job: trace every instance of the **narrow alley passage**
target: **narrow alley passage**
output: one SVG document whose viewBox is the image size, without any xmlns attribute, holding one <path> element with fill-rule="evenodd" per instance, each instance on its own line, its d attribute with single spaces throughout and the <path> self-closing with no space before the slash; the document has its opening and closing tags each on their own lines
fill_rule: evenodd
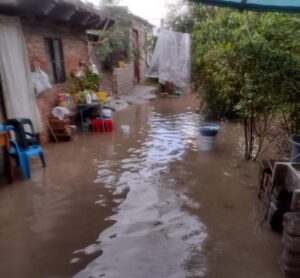
<svg viewBox="0 0 300 278">
<path fill-rule="evenodd" d="M 64 277 L 151 278 L 166 277 L 174 278 L 195 277 L 236 278 L 282 278 L 278 262 L 280 254 L 280 236 L 271 232 L 268 227 L 259 225 L 262 219 L 259 204 L 256 199 L 258 176 L 256 165 L 252 162 L 243 162 L 241 128 L 238 124 L 224 123 L 218 137 L 216 151 L 211 154 L 198 150 L 198 128 L 203 119 L 196 113 L 197 102 L 190 94 L 178 99 L 159 99 L 144 104 L 134 105 L 115 115 L 116 132 L 112 134 L 94 134 L 78 135 L 72 143 L 49 145 L 46 151 L 49 166 L 45 171 L 33 163 L 33 178 L 29 181 L 24 181 L 0 188 L 0 220 L 2 224 L 0 228 L 0 277 Z M 130 126 L 129 133 L 122 132 L 121 125 Z"/>
</svg>

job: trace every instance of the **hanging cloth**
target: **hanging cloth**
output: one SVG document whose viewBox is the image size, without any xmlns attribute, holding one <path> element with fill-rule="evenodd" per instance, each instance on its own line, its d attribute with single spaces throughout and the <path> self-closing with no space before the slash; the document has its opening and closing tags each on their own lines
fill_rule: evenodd
<svg viewBox="0 0 300 278">
<path fill-rule="evenodd" d="M 28 118 L 32 120 L 36 132 L 40 132 L 42 128 L 41 119 L 37 106 L 31 76 L 27 52 L 20 19 L 17 17 L 13 17 L 0 15 L 0 73 L 4 92 L 4 96 L 8 118 Z"/>
<path fill-rule="evenodd" d="M 190 85 L 191 75 L 191 42 L 190 35 L 185 33 L 181 33 L 168 30 L 161 30 L 159 34 L 155 49 L 153 55 L 151 59 L 150 65 L 147 71 L 146 77 L 154 78 L 158 78 L 160 83 L 164 84 L 167 82 L 171 82 L 177 86 L 181 88 L 187 87 Z"/>
</svg>

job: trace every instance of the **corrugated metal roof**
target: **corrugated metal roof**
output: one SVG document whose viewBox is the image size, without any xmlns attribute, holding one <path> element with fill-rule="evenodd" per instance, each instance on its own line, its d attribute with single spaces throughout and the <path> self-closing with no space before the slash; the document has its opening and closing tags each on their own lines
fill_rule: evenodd
<svg viewBox="0 0 300 278">
<path fill-rule="evenodd" d="M 94 8 L 93 5 L 84 3 L 79 0 L 5 0 L 0 2 L 0 14 L 4 14 L 26 16 L 34 16 L 38 18 L 46 19 L 50 19 L 54 21 L 67 23 L 73 26 L 79 26 L 83 27 L 87 29 L 92 28 L 100 28 L 104 26 L 108 20 L 109 26 L 113 24 L 114 20 L 110 18 L 107 14 L 99 10 Z"/>
</svg>

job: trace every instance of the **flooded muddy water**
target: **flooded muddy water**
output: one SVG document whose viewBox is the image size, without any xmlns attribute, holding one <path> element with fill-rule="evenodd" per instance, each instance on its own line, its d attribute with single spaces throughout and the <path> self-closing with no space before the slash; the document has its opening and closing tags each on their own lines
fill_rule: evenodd
<svg viewBox="0 0 300 278">
<path fill-rule="evenodd" d="M 0 251 L 0 277 L 62 277 L 153 278 L 210 277 L 219 278 L 276 278 L 283 277 L 278 263 L 281 250 L 280 235 L 272 233 L 266 225 L 259 225 L 263 217 L 256 197 L 257 181 L 257 165 L 242 161 L 241 127 L 236 124 L 224 123 L 217 140 L 216 152 L 210 153 L 198 150 L 198 128 L 203 119 L 196 113 L 197 101 L 188 95 L 178 99 L 159 99 L 148 103 L 132 106 L 114 116 L 116 131 L 111 134 L 84 134 L 75 136 L 73 142 L 46 147 L 48 166 L 46 170 L 41 169 L 37 160 L 32 163 L 33 177 L 31 181 L 24 181 L 0 188 Z M 130 127 L 129 132 L 124 132 L 123 124 Z"/>
</svg>

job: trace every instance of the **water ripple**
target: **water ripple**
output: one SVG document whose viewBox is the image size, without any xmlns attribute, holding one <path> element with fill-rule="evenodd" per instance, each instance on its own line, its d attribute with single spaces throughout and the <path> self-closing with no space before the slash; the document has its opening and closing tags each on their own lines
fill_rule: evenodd
<svg viewBox="0 0 300 278">
<path fill-rule="evenodd" d="M 114 210 L 115 214 L 106 220 L 115 221 L 112 226 L 102 232 L 95 243 L 83 249 L 73 252 L 77 257 L 80 252 L 87 254 L 100 251 L 104 252 L 74 277 L 82 277 L 135 278 L 161 277 L 180 278 L 192 276 L 202 277 L 206 272 L 205 258 L 201 254 L 203 244 L 207 237 L 206 227 L 195 217 L 187 212 L 183 207 L 197 208 L 201 205 L 188 198 L 183 191 L 176 187 L 176 181 L 172 179 L 163 179 L 163 176 L 169 173 L 169 164 L 182 159 L 189 147 L 193 150 L 198 133 L 199 116 L 191 112 L 174 115 L 165 116 L 160 113 L 150 112 L 148 135 L 138 148 L 129 148 L 126 157 L 117 161 L 102 161 L 99 166 L 95 182 L 113 189 L 115 195 L 127 191 L 127 195 L 123 200 L 119 198 L 114 199 L 117 206 Z M 94 203 L 105 206 L 105 200 L 102 198 Z M 78 259 L 74 257 L 73 262 Z"/>
</svg>

